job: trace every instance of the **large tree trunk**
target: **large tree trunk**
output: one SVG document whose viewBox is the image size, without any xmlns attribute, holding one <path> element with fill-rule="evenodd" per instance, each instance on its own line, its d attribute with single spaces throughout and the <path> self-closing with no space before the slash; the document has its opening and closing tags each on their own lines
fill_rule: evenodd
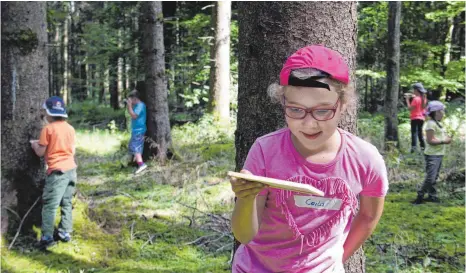
<svg viewBox="0 0 466 273">
<path fill-rule="evenodd" d="M 144 15 L 142 28 L 143 34 L 143 54 L 145 62 L 146 75 L 145 78 L 145 93 L 147 108 L 147 124 L 148 129 L 147 136 L 151 139 L 152 145 L 151 153 L 156 155 L 159 160 L 163 162 L 166 158 L 168 149 L 171 144 L 171 134 L 170 129 L 166 82 L 165 77 L 165 60 L 163 36 L 163 24 L 162 1 L 153 1 L 151 2 L 142 2 L 141 7 Z"/>
<path fill-rule="evenodd" d="M 62 88 L 63 84 L 63 81 L 61 75 L 63 75 L 62 70 L 62 61 L 61 40 L 60 29 L 61 29 L 58 24 L 55 28 L 54 50 L 55 52 L 55 60 L 54 58 L 55 63 L 54 65 L 55 69 L 54 76 L 55 74 L 54 81 L 54 95 L 56 96 L 60 96 L 60 92 Z"/>
<path fill-rule="evenodd" d="M 47 39 L 46 2 L 1 2 L 2 47 L 1 54 L 1 122 L 2 143 L 1 148 L 2 155 L 1 162 L 1 234 L 8 230 L 8 217 L 7 208 L 16 210 L 21 218 L 40 195 L 39 186 L 45 176 L 43 162 L 35 155 L 30 147 L 29 139 L 38 139 L 41 127 L 39 112 L 42 104 L 47 97 L 49 83 L 47 78 L 48 66 L 46 45 Z M 22 230 L 28 229 L 33 224 L 40 225 L 40 206 L 36 206 L 27 219 Z"/>
<path fill-rule="evenodd" d="M 385 149 L 389 149 L 391 145 L 387 145 L 387 142 L 396 142 L 396 146 L 399 147 L 398 138 L 398 124 L 397 111 L 399 88 L 400 53 L 400 28 L 401 6 L 401 2 L 398 1 L 394 2 L 389 2 L 388 23 L 388 35 L 387 58 L 387 86 L 384 105 L 385 109 L 385 140 L 386 142 Z"/>
<path fill-rule="evenodd" d="M 273 105 L 267 95 L 267 87 L 274 82 L 278 82 L 279 72 L 286 58 L 298 49 L 310 44 L 322 44 L 340 52 L 346 58 L 351 70 L 355 70 L 357 31 L 357 17 L 356 2 L 304 2 L 238 2 L 239 24 L 239 78 L 238 101 L 238 115 L 235 145 L 236 149 L 236 169 L 240 170 L 243 165 L 249 150 L 256 138 L 283 127 L 285 125 L 283 113 L 279 106 Z M 356 101 L 351 101 L 339 127 L 356 134 Z M 346 273 L 364 272 L 364 255 L 361 248 L 350 259 L 345 266 Z M 352 82 L 355 82 L 355 77 L 351 74 Z"/>
<path fill-rule="evenodd" d="M 125 59 L 120 56 L 119 55 L 117 62 L 117 78 L 118 85 L 117 83 L 118 93 L 118 97 L 120 97 L 123 95 L 124 85 L 124 78 L 123 80 L 124 74 L 123 76 L 124 70 L 124 60 Z M 123 28 L 118 29 L 118 47 L 119 51 L 121 51 L 123 47 Z"/>
<path fill-rule="evenodd" d="M 66 104 L 71 104 L 71 86 L 70 77 L 71 73 L 70 69 L 71 65 L 70 63 L 71 59 L 69 55 L 69 38 L 71 18 L 70 9 L 70 3 L 65 4 L 65 11 L 68 13 L 65 20 L 63 27 L 63 80 L 63 84 L 62 97 Z"/>
<path fill-rule="evenodd" d="M 215 22 L 215 35 L 214 42 L 212 46 L 211 57 L 211 78 L 210 91 L 211 93 L 210 108 L 214 115 L 216 115 L 219 119 L 220 124 L 229 124 L 230 100 L 230 94 L 229 90 L 230 86 L 230 29 L 231 7 L 231 1 L 219 1 L 214 4 L 212 17 Z"/>
<path fill-rule="evenodd" d="M 119 109 L 119 105 L 118 74 L 118 59 L 119 61 L 118 55 L 114 53 L 112 57 L 110 57 L 109 64 L 109 83 L 110 103 L 111 107 L 116 110 Z"/>
</svg>

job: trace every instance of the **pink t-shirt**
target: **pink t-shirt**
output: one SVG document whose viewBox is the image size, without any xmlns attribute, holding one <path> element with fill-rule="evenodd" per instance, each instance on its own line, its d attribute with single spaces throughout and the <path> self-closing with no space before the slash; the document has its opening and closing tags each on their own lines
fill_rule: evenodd
<svg viewBox="0 0 466 273">
<path fill-rule="evenodd" d="M 377 197 L 384 197 L 388 190 L 388 184 L 386 168 L 382 157 L 373 145 L 343 130 L 339 130 L 342 140 L 340 150 L 331 162 L 324 164 L 317 164 L 309 162 L 299 154 L 292 143 L 290 130 L 285 128 L 257 139 L 251 148 L 243 168 L 257 175 L 309 184 L 323 191 L 326 196 L 320 197 L 271 188 L 264 189 L 259 195 L 268 195 L 258 234 L 248 244 L 240 246 L 235 254 L 232 271 L 254 273 L 284 272 L 307 273 L 344 272 L 342 261 L 344 244 L 358 205 L 358 195 Z"/>
<path fill-rule="evenodd" d="M 413 98 L 410 104 L 411 106 L 415 106 L 414 107 L 410 112 L 410 119 L 413 120 L 425 120 L 424 111 L 424 110 L 422 107 L 422 98 L 419 96 L 417 96 Z"/>
</svg>

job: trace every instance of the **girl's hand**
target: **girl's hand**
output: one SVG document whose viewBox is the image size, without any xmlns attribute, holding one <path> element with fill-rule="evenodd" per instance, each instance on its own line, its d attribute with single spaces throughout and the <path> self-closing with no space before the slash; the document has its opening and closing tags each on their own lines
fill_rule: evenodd
<svg viewBox="0 0 466 273">
<path fill-rule="evenodd" d="M 38 141 L 39 140 L 30 140 L 31 146 L 31 148 L 35 150 L 39 146 Z"/>
<path fill-rule="evenodd" d="M 444 140 L 443 142 L 446 144 L 450 144 L 452 140 L 453 139 L 449 136 L 447 136 Z"/>
<path fill-rule="evenodd" d="M 258 193 L 262 190 L 267 186 L 261 183 L 255 182 L 251 182 L 243 179 L 239 179 L 234 177 L 230 177 L 230 181 L 232 188 L 233 192 L 234 192 L 236 197 L 242 199 L 254 199 Z M 240 174 L 241 173 L 248 174 L 253 174 L 246 170 L 241 170 Z"/>
</svg>

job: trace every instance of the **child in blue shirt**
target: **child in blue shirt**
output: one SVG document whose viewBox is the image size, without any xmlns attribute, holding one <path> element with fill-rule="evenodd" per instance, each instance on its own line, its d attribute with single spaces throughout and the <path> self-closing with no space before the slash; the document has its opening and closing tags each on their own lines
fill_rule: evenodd
<svg viewBox="0 0 466 273">
<path fill-rule="evenodd" d="M 138 165 L 138 169 L 134 173 L 138 174 L 147 168 L 147 165 L 143 162 L 142 155 L 144 144 L 144 135 L 147 129 L 146 124 L 146 106 L 140 99 L 139 93 L 135 89 L 129 93 L 127 101 L 127 108 L 132 120 L 131 125 L 131 138 L 129 144 L 129 151 L 134 157 Z"/>
</svg>

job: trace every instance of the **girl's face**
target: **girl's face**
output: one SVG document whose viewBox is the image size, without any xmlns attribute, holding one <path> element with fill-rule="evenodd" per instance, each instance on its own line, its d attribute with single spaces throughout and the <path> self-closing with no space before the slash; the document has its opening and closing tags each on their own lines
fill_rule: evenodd
<svg viewBox="0 0 466 273">
<path fill-rule="evenodd" d="M 438 110 L 440 111 L 436 111 L 435 114 L 435 119 L 438 121 L 442 120 L 442 118 L 443 118 L 445 114 L 444 110 Z"/>
<path fill-rule="evenodd" d="M 287 86 L 284 96 L 285 112 L 286 121 L 291 132 L 303 147 L 312 150 L 320 149 L 333 135 L 337 129 L 337 126 L 340 120 L 343 107 L 342 103 L 339 99 L 339 95 L 334 91 L 334 87 L 330 85 L 331 91 L 322 88 L 304 87 Z M 304 118 L 298 119 L 304 115 L 303 109 L 307 109 Z"/>
</svg>

